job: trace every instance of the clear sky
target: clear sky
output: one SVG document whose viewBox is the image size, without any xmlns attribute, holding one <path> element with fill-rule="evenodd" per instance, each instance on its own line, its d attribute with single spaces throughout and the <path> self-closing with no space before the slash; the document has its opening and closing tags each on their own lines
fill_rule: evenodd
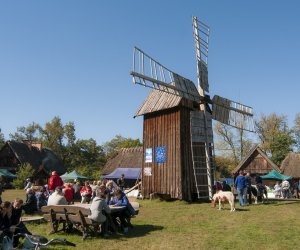
<svg viewBox="0 0 300 250">
<path fill-rule="evenodd" d="M 138 46 L 170 69 L 196 82 L 196 68 L 191 16 L 195 15 L 211 27 L 209 59 L 209 78 L 211 94 L 217 94 L 252 106 L 256 114 L 276 112 L 287 115 L 291 124 L 296 113 L 300 111 L 300 72 L 299 68 L 300 50 L 300 1 L 220 1 L 163 1 L 159 0 L 143 1 L 91 1 L 60 0 L 44 1 L 11 1 L 0 1 L 0 127 L 8 140 L 9 133 L 15 132 L 18 126 L 24 126 L 34 121 L 42 125 L 56 116 L 60 116 L 63 122 L 75 121 L 77 138 L 94 138 L 101 144 L 117 134 L 132 138 L 142 137 L 142 118 L 133 119 L 133 115 L 150 90 L 133 84 L 129 72 L 132 67 L 132 52 L 134 46 Z"/>
</svg>

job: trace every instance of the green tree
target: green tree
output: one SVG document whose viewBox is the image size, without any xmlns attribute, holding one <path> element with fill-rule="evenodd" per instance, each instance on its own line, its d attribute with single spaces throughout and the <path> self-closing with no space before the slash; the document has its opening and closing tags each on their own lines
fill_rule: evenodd
<svg viewBox="0 0 300 250">
<path fill-rule="evenodd" d="M 99 168 L 95 169 L 93 168 L 89 165 L 84 166 L 83 164 L 83 166 L 79 166 L 75 168 L 78 173 L 89 178 L 89 180 L 99 180 L 101 175 L 101 169 Z"/>
<path fill-rule="evenodd" d="M 57 156 L 61 158 L 64 163 L 65 159 L 66 153 L 65 155 L 64 138 L 65 134 L 64 133 L 64 127 L 59 117 L 55 116 L 51 121 L 46 123 L 44 128 L 40 126 L 40 131 L 42 142 L 43 140 L 43 145 L 49 148 L 55 152 Z"/>
<path fill-rule="evenodd" d="M 295 138 L 295 145 L 298 152 L 300 152 L 300 113 L 297 113 L 294 121 L 294 125 L 293 130 Z"/>
<path fill-rule="evenodd" d="M 87 140 L 77 140 L 73 148 L 73 152 L 70 158 L 70 167 L 71 165 L 74 169 L 80 166 L 89 166 L 89 169 L 94 172 L 94 171 L 99 172 L 106 162 L 106 157 L 102 147 L 96 144 L 98 143 L 93 139 L 89 139 Z"/>
<path fill-rule="evenodd" d="M 142 144 L 139 139 L 126 138 L 120 135 L 116 135 L 113 139 L 107 142 L 103 145 L 104 151 L 108 157 L 111 157 L 116 154 L 118 150 L 119 150 L 122 148 L 128 148 L 133 147 L 142 146 Z"/>
<path fill-rule="evenodd" d="M 13 133 L 15 134 L 10 134 L 9 136 L 11 140 L 18 141 L 20 142 L 24 140 L 34 141 L 38 140 L 39 135 L 40 125 L 36 123 L 33 122 L 26 127 L 25 126 L 17 127 L 17 132 Z"/>
<path fill-rule="evenodd" d="M 44 146 L 50 148 L 63 162 L 65 166 L 69 167 L 69 163 L 72 162 L 70 158 L 74 156 L 74 151 L 76 150 L 74 146 L 76 142 L 75 128 L 75 124 L 73 122 L 69 122 L 64 125 L 62 122 L 60 117 L 56 116 L 50 121 L 46 123 L 44 127 L 40 127 L 40 137 L 42 142 Z"/>
<path fill-rule="evenodd" d="M 293 148 L 292 147 L 295 142 L 296 141 L 292 138 L 291 134 L 285 133 L 281 133 L 277 135 L 271 143 L 270 145 L 270 149 L 272 153 L 272 155 L 271 160 L 278 166 L 282 165 L 281 164 L 281 163 L 289 152 L 292 152 Z"/>
<path fill-rule="evenodd" d="M 20 165 L 19 169 L 16 174 L 17 178 L 14 179 L 12 184 L 15 188 L 22 189 L 24 188 L 24 184 L 27 178 L 32 178 L 34 173 L 34 169 L 32 167 L 29 163 L 25 163 Z"/>
<path fill-rule="evenodd" d="M 283 115 L 278 115 L 274 113 L 268 115 L 262 115 L 255 123 L 256 131 L 260 140 L 261 145 L 263 150 L 271 156 L 271 159 L 279 166 L 288 153 L 288 152 L 292 151 L 293 147 L 296 142 L 293 137 L 293 130 L 289 129 L 288 124 L 287 117 Z"/>
<path fill-rule="evenodd" d="M 26 140 L 38 141 L 42 142 L 43 146 L 51 149 L 62 161 L 65 166 L 70 170 L 72 170 L 79 166 L 89 166 L 89 171 L 94 171 L 99 172 L 100 168 L 105 165 L 106 159 L 102 146 L 97 145 L 95 140 L 91 139 L 85 140 L 76 138 L 76 131 L 74 122 L 68 122 L 64 125 L 59 117 L 55 116 L 52 120 L 48 122 L 43 126 L 38 125 L 37 123 L 33 123 L 27 126 L 19 127 L 16 133 L 10 135 L 11 139 L 19 141 Z"/>
<path fill-rule="evenodd" d="M 271 113 L 273 114 L 267 115 L 262 114 L 255 122 L 255 129 L 257 134 L 259 138 L 262 149 L 268 153 L 272 153 L 271 150 L 271 145 L 275 140 L 275 138 L 279 135 L 283 133 L 285 133 L 289 134 L 290 130 L 288 129 L 287 118 L 286 116 L 282 115 L 278 115 L 275 113 Z"/>
<path fill-rule="evenodd" d="M 5 142 L 5 138 L 3 133 L 2 132 L 0 127 L 0 149 L 4 146 Z"/>
<path fill-rule="evenodd" d="M 215 133 L 217 141 L 216 144 L 215 149 L 220 152 L 224 157 L 231 158 L 234 164 L 236 165 L 243 159 L 250 149 L 253 144 L 251 140 L 249 138 L 248 132 L 245 131 L 241 129 L 234 128 L 232 127 L 219 122 L 216 122 L 214 128 Z"/>
<path fill-rule="evenodd" d="M 228 177 L 232 176 L 232 172 L 236 165 L 235 160 L 234 162 L 233 158 L 228 157 L 224 156 L 216 156 L 215 158 L 216 176 L 217 179 L 221 178 Z"/>
</svg>

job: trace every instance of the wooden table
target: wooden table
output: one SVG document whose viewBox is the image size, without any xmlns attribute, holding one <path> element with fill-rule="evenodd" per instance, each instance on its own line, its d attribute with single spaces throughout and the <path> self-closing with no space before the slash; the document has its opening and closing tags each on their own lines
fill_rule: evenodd
<svg viewBox="0 0 300 250">
<path fill-rule="evenodd" d="M 104 215 L 106 215 L 109 226 L 113 229 L 114 232 L 117 232 L 117 227 L 113 221 L 111 215 L 112 214 L 120 212 L 126 209 L 126 206 L 117 206 L 109 205 L 111 212 L 111 214 L 106 214 Z M 69 206 L 75 206 L 79 207 L 90 208 L 91 206 L 91 204 L 87 203 L 77 203 Z"/>
<path fill-rule="evenodd" d="M 126 209 L 126 206 L 117 206 L 109 205 L 111 212 L 112 213 L 114 213 L 122 211 Z M 79 207 L 90 208 L 91 206 L 91 204 L 85 203 L 81 204 L 83 203 L 75 203 L 77 204 L 73 204 L 69 206 L 75 206 Z"/>
</svg>

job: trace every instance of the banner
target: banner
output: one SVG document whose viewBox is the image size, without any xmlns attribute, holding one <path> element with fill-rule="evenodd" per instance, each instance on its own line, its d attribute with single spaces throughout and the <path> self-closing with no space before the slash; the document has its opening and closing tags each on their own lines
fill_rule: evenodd
<svg viewBox="0 0 300 250">
<path fill-rule="evenodd" d="M 160 147 L 155 147 L 155 162 L 158 163 L 165 163 L 166 161 L 166 146 L 162 146 Z"/>
<path fill-rule="evenodd" d="M 145 163 L 152 163 L 153 161 L 153 157 L 152 148 L 146 148 L 145 153 Z"/>
<path fill-rule="evenodd" d="M 152 176 L 151 169 L 151 167 L 145 167 L 144 170 L 144 176 Z"/>
</svg>

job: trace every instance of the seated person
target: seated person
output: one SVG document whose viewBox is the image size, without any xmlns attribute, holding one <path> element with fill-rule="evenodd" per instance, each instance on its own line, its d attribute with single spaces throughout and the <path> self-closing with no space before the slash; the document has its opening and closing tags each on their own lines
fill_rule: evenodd
<svg viewBox="0 0 300 250">
<path fill-rule="evenodd" d="M 80 191 L 82 187 L 80 183 L 81 182 L 75 182 L 72 187 L 74 190 L 74 199 L 75 201 L 79 201 L 81 200 L 81 196 Z"/>
<path fill-rule="evenodd" d="M 0 209 L 0 239 L 2 243 L 4 237 L 6 236 L 10 238 L 12 238 L 13 234 L 10 229 L 11 223 L 12 210 L 12 206 L 10 202 L 6 201 L 2 203 Z"/>
<path fill-rule="evenodd" d="M 108 236 L 107 232 L 108 228 L 108 225 L 106 216 L 103 212 L 107 213 L 105 214 L 110 214 L 110 209 L 106 202 L 106 191 L 107 190 L 98 188 L 94 191 L 96 191 L 96 195 L 91 204 L 90 211 L 91 209 L 91 215 L 87 216 L 91 219 L 96 223 L 100 223 L 104 226 L 102 226 L 102 231 L 104 235 L 104 237 L 107 237 Z"/>
<path fill-rule="evenodd" d="M 10 229 L 9 231 L 11 224 L 12 208 L 12 204 L 10 202 L 6 201 L 1 205 L 1 213 L 0 220 L 1 218 L 0 225 L 0 230 L 3 231 L 4 235 L 9 235 L 10 233 Z"/>
<path fill-rule="evenodd" d="M 136 215 L 136 213 L 134 209 L 130 203 L 127 197 L 123 191 L 119 189 L 115 192 L 115 195 L 110 202 L 110 205 L 119 206 L 125 206 L 126 208 L 125 212 L 126 211 L 127 213 L 129 218 L 130 217 Z"/>
<path fill-rule="evenodd" d="M 63 194 L 62 189 L 61 187 L 56 187 L 54 193 L 51 194 L 48 199 L 48 204 L 47 204 L 48 206 L 53 205 L 68 205 L 68 203 L 66 199 Z"/>
<path fill-rule="evenodd" d="M 49 194 L 44 186 L 41 186 L 40 190 L 36 191 L 35 194 L 37 201 L 37 209 L 40 210 L 42 206 L 47 206 L 47 205 Z"/>
<path fill-rule="evenodd" d="M 106 185 L 107 191 L 107 195 L 106 200 L 108 205 L 110 201 L 114 194 L 115 190 L 114 186 L 113 181 L 108 181 Z"/>
<path fill-rule="evenodd" d="M 125 194 L 122 190 L 118 189 L 115 193 L 114 196 L 110 202 L 110 205 L 117 206 L 124 206 L 127 208 L 124 210 L 120 212 L 122 213 L 115 213 L 113 217 L 114 222 L 116 222 L 115 217 L 119 217 L 119 218 L 121 222 L 121 226 L 123 227 L 124 233 L 127 233 L 128 231 L 128 224 L 126 220 L 126 218 L 129 218 L 135 215 L 136 215 L 136 213 Z"/>
<path fill-rule="evenodd" d="M 16 198 L 12 205 L 11 225 L 11 226 L 10 230 L 13 231 L 14 229 L 14 234 L 16 234 L 20 233 L 25 234 L 25 233 L 31 235 L 31 234 L 28 230 L 25 225 L 22 221 L 20 221 L 22 213 L 23 200 L 18 198 Z M 19 236 L 16 236 L 15 235 L 13 245 L 14 243 L 14 247 L 18 247 L 17 246 L 19 242 Z"/>
<path fill-rule="evenodd" d="M 66 199 L 69 205 L 70 204 L 73 202 L 74 196 L 74 190 L 71 185 L 72 184 L 69 183 L 65 184 L 65 188 L 63 190 L 64 196 Z"/>
<path fill-rule="evenodd" d="M 37 200 L 34 191 L 30 188 L 26 190 L 26 201 L 24 205 L 23 206 L 23 210 L 24 210 L 26 214 L 32 214 L 37 211 Z"/>
<path fill-rule="evenodd" d="M 86 185 L 82 187 L 80 191 L 81 197 L 82 197 L 81 202 L 82 203 L 89 203 L 91 200 L 92 194 L 92 190 L 90 186 L 88 181 L 86 181 L 85 184 Z"/>
</svg>

